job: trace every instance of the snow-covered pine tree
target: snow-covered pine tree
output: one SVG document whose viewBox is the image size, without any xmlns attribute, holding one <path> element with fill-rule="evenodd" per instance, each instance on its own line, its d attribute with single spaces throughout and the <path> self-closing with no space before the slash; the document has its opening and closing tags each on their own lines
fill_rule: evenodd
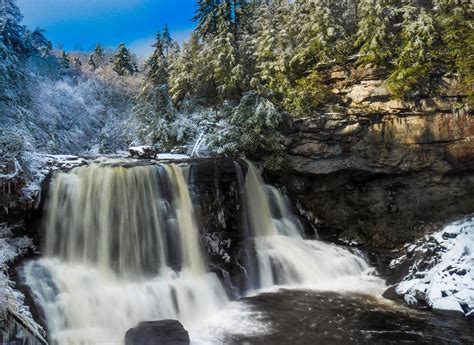
<svg viewBox="0 0 474 345">
<path fill-rule="evenodd" d="M 68 54 L 63 50 L 62 50 L 60 54 L 59 61 L 60 66 L 63 71 L 65 72 L 69 71 L 70 67 L 70 62 Z"/>
<path fill-rule="evenodd" d="M 74 57 L 73 61 L 74 67 L 78 70 L 80 70 L 82 65 L 82 63 L 78 56 Z"/>
<path fill-rule="evenodd" d="M 215 33 L 217 29 L 217 14 L 218 10 L 221 0 L 198 0 L 197 3 L 198 9 L 196 10 L 196 14 L 193 19 L 195 21 L 198 23 L 195 31 L 199 33 L 201 37 L 207 38 Z"/>
<path fill-rule="evenodd" d="M 100 44 L 97 44 L 92 54 L 89 56 L 88 63 L 92 68 L 94 70 L 103 64 L 105 58 L 104 54 L 104 50 Z"/>
<path fill-rule="evenodd" d="M 190 97 L 193 93 L 193 64 L 195 56 L 193 56 L 193 44 L 199 44 L 198 39 L 196 34 L 191 34 L 195 37 L 191 37 L 189 43 L 185 43 L 182 50 L 171 60 L 169 76 L 169 88 L 171 97 L 175 105 L 179 107 L 181 103 L 186 97 Z"/>
<path fill-rule="evenodd" d="M 457 77 L 462 87 L 468 94 L 470 104 L 474 103 L 474 5 L 471 3 L 459 3 L 443 0 L 435 0 L 435 16 L 436 24 L 440 27 L 443 46 L 446 48 L 440 51 L 445 64 L 446 71 Z"/>
<path fill-rule="evenodd" d="M 173 50 L 174 42 L 169 31 L 169 29 L 167 25 L 164 26 L 162 37 L 162 42 L 165 56 L 168 58 L 171 51 Z"/>
<path fill-rule="evenodd" d="M 0 35 L 3 40 L 3 44 L 11 48 L 15 51 L 20 53 L 25 52 L 27 48 L 25 44 L 24 36 L 26 29 L 21 25 L 21 21 L 23 17 L 17 5 L 16 4 L 16 0 L 0 0 Z"/>
<path fill-rule="evenodd" d="M 45 38 L 44 34 L 44 30 L 38 27 L 30 34 L 30 39 L 33 49 L 37 51 L 38 52 L 40 56 L 45 57 L 49 55 L 51 51 L 52 47 L 52 45 L 50 41 Z"/>
<path fill-rule="evenodd" d="M 280 97 L 289 86 L 286 76 L 287 69 L 285 55 L 285 43 L 280 36 L 281 29 L 280 25 L 281 21 L 279 15 L 278 6 L 272 4 L 266 5 L 259 6 L 256 10 L 256 15 L 254 41 L 255 52 L 254 55 L 256 67 L 256 74 L 251 82 L 251 86 L 256 89 L 263 95 Z"/>
<path fill-rule="evenodd" d="M 403 22 L 401 35 L 402 43 L 400 53 L 394 64 L 394 69 L 388 79 L 388 82 L 391 90 L 398 98 L 418 98 L 421 96 L 428 96 L 437 86 L 438 79 L 442 74 L 441 65 L 439 57 L 437 53 L 440 45 L 440 38 L 439 33 L 435 25 L 432 14 L 423 8 L 408 4 L 403 6 Z"/>
<path fill-rule="evenodd" d="M 95 71 L 95 69 L 99 66 L 97 66 L 92 54 L 90 55 L 89 56 L 87 61 L 88 65 L 90 65 L 93 71 Z"/>
<path fill-rule="evenodd" d="M 376 0 L 360 0 L 358 14 L 360 19 L 357 32 L 355 46 L 360 52 L 359 62 L 369 63 L 373 63 L 378 66 L 391 66 L 394 58 L 397 54 L 398 48 L 400 45 L 399 25 L 401 21 L 400 4 L 400 0 L 388 0 L 383 2 Z"/>
<path fill-rule="evenodd" d="M 146 76 L 142 90 L 139 96 L 138 103 L 134 110 L 139 122 L 138 134 L 143 142 L 155 144 L 161 148 L 167 150 L 173 148 L 177 143 L 177 135 L 173 123 L 176 117 L 176 112 L 171 98 L 168 91 L 168 80 L 169 76 L 168 67 L 168 63 L 165 55 L 163 42 L 161 34 L 158 32 L 156 36 L 156 42 L 152 45 L 155 49 L 152 55 L 146 63 L 147 69 Z"/>
<path fill-rule="evenodd" d="M 240 95 L 240 88 L 243 76 L 242 73 L 242 67 L 239 63 L 235 37 L 233 33 L 230 5 L 228 1 L 223 1 L 219 6 L 217 12 L 217 25 L 216 32 L 210 43 L 210 54 L 209 59 L 213 69 L 213 79 L 215 83 L 220 101 L 231 100 L 236 100 Z"/>
<path fill-rule="evenodd" d="M 113 69 L 118 75 L 123 76 L 128 74 L 132 74 L 136 71 L 133 62 L 133 60 L 129 52 L 124 43 L 120 43 L 118 47 L 117 51 L 112 60 L 113 62 Z"/>
<path fill-rule="evenodd" d="M 318 62 L 335 62 L 343 61 L 346 57 L 351 47 L 348 40 L 349 36 L 346 31 L 344 16 L 346 9 L 343 1 L 319 0 L 305 1 L 300 5 L 301 11 L 305 19 L 301 22 L 300 33 L 298 36 L 299 48 L 295 57 L 294 62 L 299 61 L 303 65 L 313 65 Z"/>
</svg>

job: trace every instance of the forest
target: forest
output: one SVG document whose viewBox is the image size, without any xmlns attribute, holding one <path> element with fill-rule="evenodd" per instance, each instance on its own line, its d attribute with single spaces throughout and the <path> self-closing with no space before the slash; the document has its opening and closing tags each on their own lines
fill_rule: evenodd
<svg viewBox="0 0 474 345">
<path fill-rule="evenodd" d="M 0 7 L 0 78 L 1 135 L 0 152 L 6 157 L 19 160 L 25 151 L 82 154 L 113 153 L 140 144 L 152 145 L 160 151 L 194 152 L 200 155 L 234 155 L 241 154 L 265 162 L 266 166 L 277 169 L 284 163 L 282 157 L 285 124 L 292 119 L 319 116 L 334 106 L 344 106 L 327 83 L 331 68 L 370 64 L 386 72 L 390 90 L 395 98 L 414 101 L 435 95 L 446 78 L 455 78 L 461 91 L 467 95 L 466 102 L 472 105 L 473 59 L 474 36 L 472 3 L 442 0 L 402 0 L 288 1 L 198 0 L 195 18 L 196 28 L 186 43 L 179 44 L 173 40 L 167 27 L 158 29 L 152 55 L 145 61 L 141 61 L 122 44 L 114 49 L 98 44 L 92 53 L 55 50 L 40 27 L 32 32 L 22 25 L 22 16 L 14 0 L 2 0 Z"/>
</svg>

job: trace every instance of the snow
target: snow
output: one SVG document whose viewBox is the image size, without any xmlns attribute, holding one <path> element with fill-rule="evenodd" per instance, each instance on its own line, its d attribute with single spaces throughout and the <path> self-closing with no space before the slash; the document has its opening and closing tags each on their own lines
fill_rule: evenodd
<svg viewBox="0 0 474 345">
<path fill-rule="evenodd" d="M 129 152 L 132 157 L 143 158 L 154 158 L 160 160 L 181 160 L 190 158 L 190 156 L 184 154 L 170 153 L 157 153 L 155 149 L 151 146 L 147 145 L 137 146 L 129 147 Z"/>
<path fill-rule="evenodd" d="M 410 268 L 409 273 L 397 287 L 396 292 L 403 297 L 409 305 L 413 304 L 417 296 L 423 296 L 428 305 L 435 310 L 452 310 L 468 315 L 472 314 L 474 307 L 474 218 L 468 218 L 450 224 L 430 237 L 425 237 L 414 245 L 407 246 L 409 252 L 421 254 L 421 258 L 417 259 Z M 406 261 L 406 254 L 391 263 L 392 268 Z"/>
<path fill-rule="evenodd" d="M 464 313 L 463 309 L 460 306 L 457 300 L 453 298 L 449 297 L 442 297 L 444 298 L 439 298 L 433 301 L 432 308 L 436 310 L 459 311 L 458 312 Z"/>
<path fill-rule="evenodd" d="M 157 157 L 158 160 L 178 160 L 189 159 L 190 157 L 190 156 L 183 154 L 165 153 L 161 153 L 163 154 L 158 154 Z"/>
<path fill-rule="evenodd" d="M 13 237 L 13 229 L 5 224 L 0 224 L 0 318 L 8 313 L 14 317 L 24 327 L 39 340 L 43 340 L 45 333 L 41 326 L 35 322 L 29 310 L 25 305 L 24 301 L 25 296 L 14 288 L 14 283 L 8 277 L 7 269 L 9 264 L 19 256 L 23 254 L 30 249 L 35 250 L 32 240 L 28 237 L 24 236 L 20 237 Z"/>
<path fill-rule="evenodd" d="M 34 152 L 26 152 L 23 156 L 23 160 L 26 164 L 28 173 L 28 180 L 25 186 L 20 192 L 20 202 L 27 204 L 35 203 L 37 206 L 40 201 L 41 184 L 52 171 L 59 170 L 70 169 L 87 163 L 86 159 L 77 156 L 69 155 L 53 155 Z"/>
</svg>

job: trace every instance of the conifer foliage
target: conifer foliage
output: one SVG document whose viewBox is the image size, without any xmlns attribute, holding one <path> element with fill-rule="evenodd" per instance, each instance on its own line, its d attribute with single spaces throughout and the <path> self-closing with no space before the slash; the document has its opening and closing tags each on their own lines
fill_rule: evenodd
<svg viewBox="0 0 474 345">
<path fill-rule="evenodd" d="M 113 69 L 118 75 L 123 76 L 127 74 L 132 74 L 136 72 L 136 68 L 132 58 L 129 51 L 126 47 L 122 42 L 118 47 L 117 51 L 113 58 L 113 65 L 114 65 Z"/>
</svg>

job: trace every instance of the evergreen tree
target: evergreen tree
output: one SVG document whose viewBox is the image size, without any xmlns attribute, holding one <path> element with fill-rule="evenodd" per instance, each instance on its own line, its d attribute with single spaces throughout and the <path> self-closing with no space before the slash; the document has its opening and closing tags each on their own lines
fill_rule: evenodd
<svg viewBox="0 0 474 345">
<path fill-rule="evenodd" d="M 357 37 L 355 44 L 361 55 L 359 59 L 360 62 L 373 63 L 379 66 L 390 66 L 393 62 L 394 57 L 397 55 L 397 50 L 400 44 L 400 39 L 398 25 L 401 21 L 399 7 L 399 0 L 388 0 L 384 2 L 373 0 L 361 0 L 359 6 L 359 11 L 360 21 L 358 26 Z"/>
<path fill-rule="evenodd" d="M 432 16 L 425 9 L 409 5 L 404 5 L 404 18 L 401 35 L 402 43 L 400 54 L 397 59 L 393 70 L 388 80 L 391 89 L 398 98 L 417 98 L 424 95 L 429 95 L 436 87 L 436 78 L 442 74 L 440 61 L 437 52 L 440 42 L 439 32 L 436 30 Z"/>
<path fill-rule="evenodd" d="M 474 14 L 473 5 L 466 3 L 460 4 L 443 0 L 437 0 L 435 10 L 436 22 L 441 29 L 442 41 L 442 45 L 446 48 L 442 50 L 442 57 L 445 62 L 445 67 L 448 72 L 456 75 L 463 89 L 468 93 L 471 103 L 474 102 Z"/>
<path fill-rule="evenodd" d="M 82 64 L 79 58 L 78 57 L 74 57 L 73 63 L 75 68 L 79 70 L 81 69 Z"/>
<path fill-rule="evenodd" d="M 146 63 L 148 70 L 146 78 L 148 82 L 154 85 L 164 85 L 168 83 L 169 72 L 168 69 L 168 61 L 165 54 L 165 47 L 161 33 L 157 31 L 155 43 L 151 46 L 155 48 L 153 53 Z"/>
<path fill-rule="evenodd" d="M 25 32 L 25 28 L 20 24 L 23 17 L 17 5 L 16 4 L 16 0 L 0 0 L 0 35 L 2 38 L 5 45 L 13 49 L 18 52 L 24 52 L 26 49 L 25 43 L 23 39 Z"/>
<path fill-rule="evenodd" d="M 127 74 L 133 74 L 135 71 L 135 67 L 133 63 L 133 60 L 128 50 L 122 42 L 118 47 L 117 51 L 113 58 L 113 69 L 118 75 L 123 76 Z"/>
<path fill-rule="evenodd" d="M 344 14 L 346 9 L 341 1 L 321 0 L 300 3 L 301 10 L 305 16 L 298 35 L 299 47 L 298 51 L 292 62 L 293 65 L 299 65 L 303 68 L 307 66 L 311 66 L 318 62 L 341 62 L 347 56 L 350 49 L 349 41 L 349 36 L 346 31 L 344 19 Z"/>
<path fill-rule="evenodd" d="M 45 38 L 44 34 L 44 30 L 40 28 L 36 28 L 31 34 L 30 36 L 31 42 L 33 49 L 37 51 L 41 56 L 45 57 L 49 55 L 51 51 L 52 47 L 52 45 L 50 41 Z"/>
<path fill-rule="evenodd" d="M 169 29 L 167 25 L 166 24 L 163 30 L 162 39 L 163 48 L 165 56 L 168 57 L 174 47 L 174 42 L 169 31 Z"/>
<path fill-rule="evenodd" d="M 183 48 L 172 61 L 170 65 L 170 69 L 169 84 L 171 97 L 175 105 L 179 106 L 184 99 L 193 93 L 193 64 L 194 58 L 192 48 L 193 40 L 191 39 L 189 43 L 184 44 Z"/>
<path fill-rule="evenodd" d="M 286 35 L 280 35 L 282 29 L 280 25 L 285 19 L 277 6 L 273 5 L 261 5 L 256 12 L 256 28 L 254 38 L 256 73 L 250 85 L 264 95 L 273 97 L 280 101 L 290 86 L 287 78 L 288 66 L 286 55 L 288 51 L 288 43 Z"/>
<path fill-rule="evenodd" d="M 217 22 L 218 14 L 217 14 L 219 6 L 221 2 L 220 0 L 198 0 L 197 4 L 198 6 L 195 17 L 192 19 L 198 23 L 196 30 L 202 37 L 207 37 L 215 33 L 217 29 Z"/>
<path fill-rule="evenodd" d="M 94 70 L 104 63 L 104 52 L 102 46 L 99 44 L 97 44 L 92 54 L 89 56 L 88 63 L 92 68 Z"/>
<path fill-rule="evenodd" d="M 158 32 L 156 36 L 156 42 L 152 45 L 155 49 L 152 55 L 147 62 L 147 71 L 146 76 L 142 90 L 139 96 L 138 104 L 135 108 L 135 113 L 140 122 L 139 135 L 142 140 L 147 143 L 156 144 L 163 149 L 172 149 L 177 143 L 177 132 L 173 125 L 176 116 L 176 112 L 171 98 L 169 94 L 168 77 L 169 79 L 168 64 L 165 54 L 164 46 L 161 34 Z"/>
<path fill-rule="evenodd" d="M 59 63 L 62 70 L 64 71 L 68 71 L 70 68 L 70 62 L 68 54 L 63 50 L 62 50 L 60 54 L 60 59 Z"/>
<path fill-rule="evenodd" d="M 230 15 L 230 9 L 228 1 L 223 1 L 219 7 L 217 13 L 218 20 L 217 24 L 216 33 L 211 42 L 210 53 L 213 55 L 209 57 L 213 68 L 213 76 L 216 86 L 218 95 L 221 101 L 228 100 L 235 100 L 239 95 L 242 78 L 242 68 L 238 61 L 236 42 L 229 19 Z"/>
</svg>

